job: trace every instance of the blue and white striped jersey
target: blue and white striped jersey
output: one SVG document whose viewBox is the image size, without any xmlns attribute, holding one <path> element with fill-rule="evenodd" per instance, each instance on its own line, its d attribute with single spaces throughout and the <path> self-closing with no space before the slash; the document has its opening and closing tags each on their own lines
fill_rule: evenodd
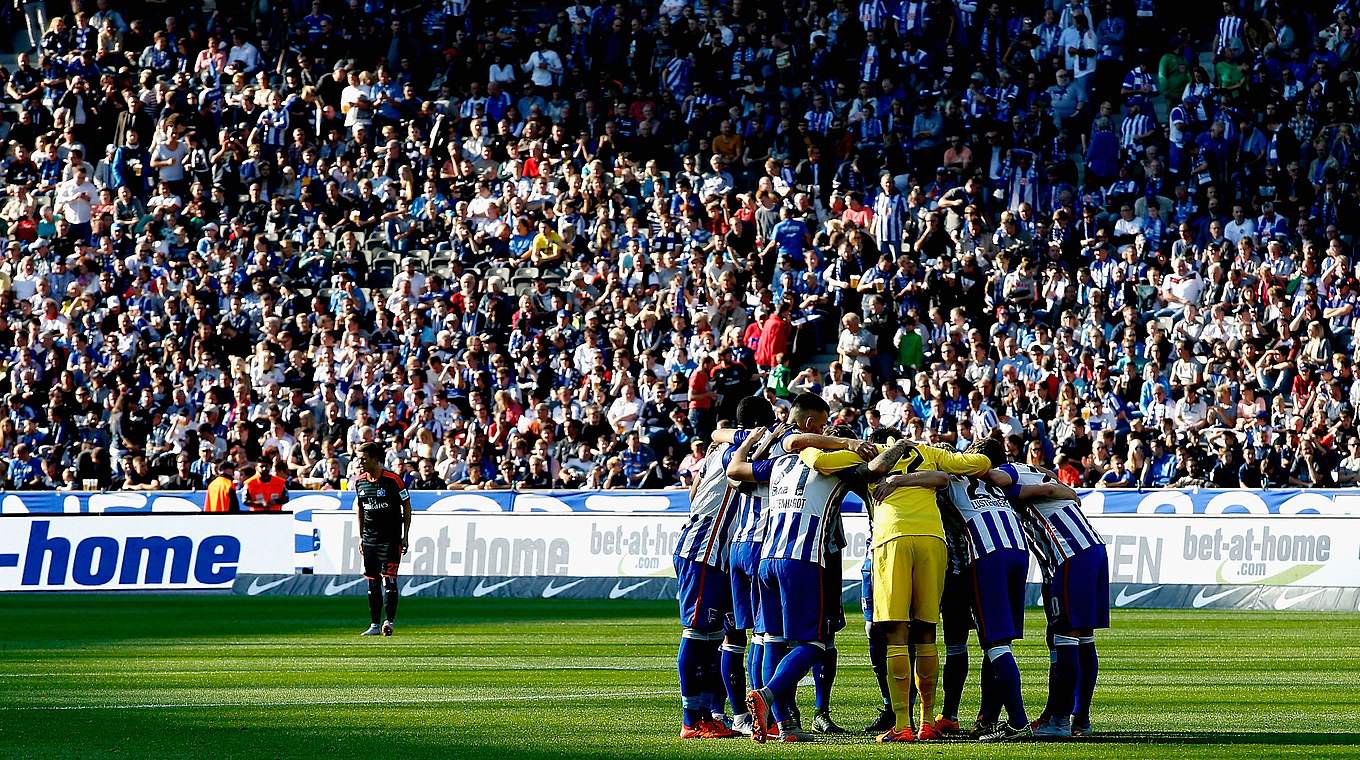
<svg viewBox="0 0 1360 760">
<path fill-rule="evenodd" d="M 965 523 L 968 548 L 967 562 L 971 562 L 982 556 L 1001 549 L 1027 549 L 1024 531 L 1018 516 L 1003 492 L 998 488 L 975 477 L 950 475 L 950 484 L 944 492 L 944 502 Z"/>
<path fill-rule="evenodd" d="M 1060 566 L 1077 553 L 1091 546 L 1104 543 L 1099 534 L 1082 512 L 1078 501 L 1057 499 L 1035 499 L 1018 505 L 1025 530 L 1030 539 L 1030 547 L 1038 560 L 1045 579 L 1051 578 Z M 1051 476 L 1028 465 L 1008 464 L 999 468 L 1009 473 L 1019 486 L 1036 485 L 1053 481 Z"/>
<path fill-rule="evenodd" d="M 731 447 L 727 444 L 717 444 L 712 447 L 702 463 L 698 477 L 698 485 L 691 503 L 690 516 L 681 529 L 675 552 L 675 556 L 726 570 L 729 564 L 728 551 L 737 516 L 736 491 L 726 475 L 727 454 Z"/>
<path fill-rule="evenodd" d="M 748 542 L 760 543 L 764 540 L 765 530 L 765 522 L 763 518 L 763 506 L 769 496 L 769 483 L 755 483 L 753 492 L 747 493 L 743 492 L 736 486 L 737 521 L 731 543 Z M 782 426 L 770 431 L 779 436 L 779 440 L 772 442 L 765 454 L 752 457 L 756 459 L 774 459 L 788 454 L 783 445 L 783 440 L 798 431 L 790 426 Z M 729 449 L 723 460 L 730 463 L 731 452 L 745 440 L 746 431 L 738 431 L 734 437 L 733 447 Z M 763 440 L 757 448 L 763 448 L 766 444 Z"/>
<path fill-rule="evenodd" d="M 786 454 L 775 459 L 762 460 L 753 465 L 757 482 L 769 482 L 770 495 L 764 506 L 766 530 L 761 553 L 761 559 L 796 559 L 826 566 L 828 554 L 835 554 L 846 544 L 840 516 L 840 506 L 849 487 L 838 476 L 821 474 L 800 455 Z M 809 459 L 816 455 L 813 451 L 808 454 Z"/>
</svg>

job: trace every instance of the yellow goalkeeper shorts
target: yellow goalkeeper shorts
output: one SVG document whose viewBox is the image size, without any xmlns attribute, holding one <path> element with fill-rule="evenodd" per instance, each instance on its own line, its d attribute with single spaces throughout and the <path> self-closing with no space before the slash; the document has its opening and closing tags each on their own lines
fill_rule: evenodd
<svg viewBox="0 0 1360 760">
<path fill-rule="evenodd" d="M 873 616 L 874 622 L 903 622 L 913 620 L 929 623 L 938 623 L 940 619 L 940 603 L 948 561 L 946 543 L 936 536 L 909 536 L 893 538 L 872 550 Z"/>
</svg>

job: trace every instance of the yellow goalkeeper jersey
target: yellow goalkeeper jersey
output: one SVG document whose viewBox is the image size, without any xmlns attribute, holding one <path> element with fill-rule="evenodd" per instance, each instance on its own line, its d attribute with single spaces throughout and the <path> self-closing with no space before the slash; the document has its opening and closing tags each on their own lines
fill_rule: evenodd
<svg viewBox="0 0 1360 760">
<path fill-rule="evenodd" d="M 868 505 L 872 514 L 872 545 L 876 547 L 898 537 L 922 535 L 945 538 L 941 516 L 937 506 L 935 489 L 916 487 L 898 488 L 884 501 Z M 959 453 L 929 445 L 913 444 L 894 467 L 893 471 L 900 473 L 935 470 L 958 475 L 981 475 L 991 467 L 990 458 L 981 454 Z M 850 451 L 818 452 L 814 465 L 818 471 L 827 474 L 861 462 L 859 456 Z M 888 446 L 879 446 L 880 452 Z"/>
</svg>

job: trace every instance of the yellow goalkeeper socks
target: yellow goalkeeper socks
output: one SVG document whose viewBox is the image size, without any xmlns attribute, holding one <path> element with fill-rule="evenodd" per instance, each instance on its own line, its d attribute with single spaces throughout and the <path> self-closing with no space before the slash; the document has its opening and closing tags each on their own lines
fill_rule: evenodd
<svg viewBox="0 0 1360 760">
<path fill-rule="evenodd" d="M 888 686 L 896 722 L 895 729 L 899 731 L 910 726 L 909 701 L 909 684 L 911 673 L 910 646 L 890 644 L 886 648 L 886 663 L 888 675 Z"/>
<path fill-rule="evenodd" d="M 936 692 L 938 672 L 938 655 L 936 645 L 932 643 L 916 644 L 916 657 L 915 662 L 916 682 L 922 714 L 921 726 L 934 725 Z"/>
</svg>

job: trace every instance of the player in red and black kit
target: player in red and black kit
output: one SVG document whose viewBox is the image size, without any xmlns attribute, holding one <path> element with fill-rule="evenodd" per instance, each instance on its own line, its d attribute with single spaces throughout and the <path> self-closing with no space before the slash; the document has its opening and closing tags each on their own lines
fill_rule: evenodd
<svg viewBox="0 0 1360 760">
<path fill-rule="evenodd" d="M 382 467 L 384 451 L 379 443 L 368 443 L 358 447 L 360 475 L 355 480 L 356 506 L 365 577 L 368 581 L 368 595 L 371 625 L 361 636 L 392 635 L 398 600 L 397 574 L 401 558 L 408 550 L 411 519 L 411 504 L 407 490 L 400 477 Z M 380 625 L 380 619 L 385 607 L 386 616 Z"/>
</svg>

